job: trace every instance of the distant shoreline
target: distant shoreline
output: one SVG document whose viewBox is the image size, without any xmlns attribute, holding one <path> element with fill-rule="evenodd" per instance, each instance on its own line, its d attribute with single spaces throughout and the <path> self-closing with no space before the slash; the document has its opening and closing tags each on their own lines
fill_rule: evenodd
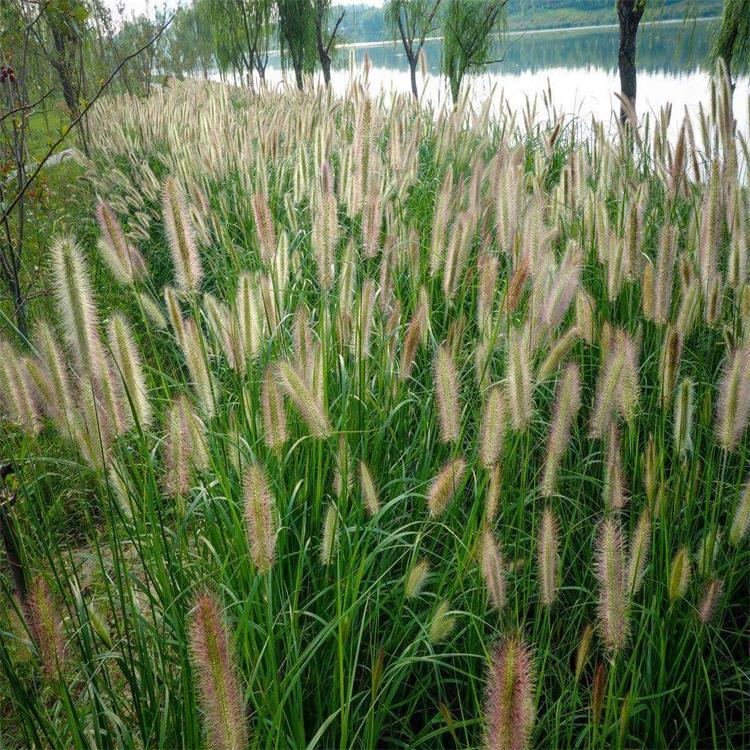
<svg viewBox="0 0 750 750">
<path fill-rule="evenodd" d="M 513 37 L 582 31 L 582 32 L 618 30 L 618 24 L 592 24 L 577 26 L 568 26 L 541 28 L 517 29 L 504 32 L 504 36 Z M 703 16 L 692 19 L 668 19 L 642 22 L 641 27 L 685 25 L 720 20 L 720 16 Z M 365 48 L 375 48 L 401 44 L 400 38 L 387 40 L 360 42 L 348 42 L 336 46 L 340 49 Z M 443 35 L 427 37 L 425 41 L 442 41 Z M 273 50 L 272 53 L 278 53 L 278 50 Z"/>
</svg>

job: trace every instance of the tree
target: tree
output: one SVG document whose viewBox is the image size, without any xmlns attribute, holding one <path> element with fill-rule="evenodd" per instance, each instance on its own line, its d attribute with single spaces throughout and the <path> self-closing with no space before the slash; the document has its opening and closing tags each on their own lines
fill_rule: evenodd
<svg viewBox="0 0 750 750">
<path fill-rule="evenodd" d="M 179 79 L 192 75 L 201 74 L 205 79 L 214 64 L 214 47 L 209 18 L 204 18 L 205 4 L 196 3 L 176 9 L 174 20 L 166 37 L 163 52 L 159 64 L 163 73 L 173 75 Z"/>
<path fill-rule="evenodd" d="M 621 93 L 621 105 L 620 116 L 621 122 L 625 123 L 629 116 L 629 111 L 634 115 L 637 89 L 636 72 L 636 45 L 638 28 L 647 4 L 648 0 L 617 0 L 617 11 L 619 23 L 619 42 L 618 63 Z"/>
<path fill-rule="evenodd" d="M 27 197 L 45 165 L 71 133 L 79 130 L 88 112 L 102 94 L 107 91 L 124 66 L 155 43 L 172 20 L 167 21 L 144 43 L 117 62 L 90 98 L 69 102 L 65 87 L 69 70 L 61 77 L 57 69 L 57 88 L 52 88 L 39 95 L 39 85 L 30 78 L 36 70 L 32 64 L 35 59 L 50 62 L 49 54 L 60 55 L 60 48 L 56 43 L 52 49 L 46 45 L 52 32 L 47 27 L 51 3 L 38 8 L 27 3 L 0 3 L 0 57 L 3 63 L 0 73 L 0 159 L 9 169 L 0 182 L 0 279 L 10 298 L 13 322 L 20 338 L 27 338 L 28 282 L 23 278 Z M 28 143 L 28 120 L 41 104 L 61 90 L 67 105 L 74 104 L 69 123 L 36 164 L 30 161 Z M 70 77 L 73 81 L 82 79 L 84 44 L 81 40 L 78 49 L 82 59 L 77 62 Z M 13 33 L 7 35 L 5 24 L 9 19 Z M 66 58 L 70 48 L 63 44 Z"/>
<path fill-rule="evenodd" d="M 303 74 L 312 72 L 317 54 L 317 49 L 314 10 L 310 0 L 277 0 L 278 30 L 282 64 L 286 67 L 291 63 L 295 76 L 296 85 L 299 90 L 303 90 Z"/>
<path fill-rule="evenodd" d="M 130 94 L 146 95 L 150 94 L 152 78 L 155 68 L 160 67 L 161 60 L 157 56 L 157 44 L 150 46 L 146 53 L 133 60 L 126 66 L 124 71 L 127 75 L 127 87 Z M 117 48 L 130 49 L 139 47 L 154 35 L 161 23 L 143 14 L 122 22 L 121 27 L 115 36 L 114 43 Z"/>
<path fill-rule="evenodd" d="M 720 59 L 724 62 L 732 89 L 736 85 L 731 76 L 748 70 L 750 66 L 750 0 L 724 0 L 721 24 L 713 41 L 712 52 L 714 59 Z"/>
<path fill-rule="evenodd" d="M 492 63 L 502 61 L 490 57 L 497 35 L 504 29 L 507 0 L 449 0 L 444 19 L 444 35 L 442 68 L 449 81 L 453 101 L 457 102 L 462 80 L 466 73 Z"/>
<path fill-rule="evenodd" d="M 52 41 L 52 48 L 48 54 L 49 61 L 57 73 L 65 102 L 72 118 L 78 114 L 83 87 L 83 66 L 79 64 L 84 38 L 84 26 L 90 12 L 80 3 L 57 0 L 46 4 L 42 13 Z M 31 29 L 35 32 L 40 28 L 35 24 Z M 43 39 L 39 34 L 38 39 Z"/>
<path fill-rule="evenodd" d="M 271 29 L 271 0 L 205 0 L 198 11 L 209 21 L 213 34 L 216 61 L 222 74 L 230 70 L 242 76 L 246 74 L 252 76 L 253 70 L 257 70 L 261 79 L 264 79 L 268 53 L 268 46 Z"/>
<path fill-rule="evenodd" d="M 340 14 L 327 40 L 325 38 L 326 34 L 324 29 L 330 9 L 330 0 L 314 0 L 314 8 L 315 12 L 314 17 L 318 56 L 323 73 L 324 81 L 327 87 L 330 83 L 331 54 L 339 27 L 345 15 L 345 11 L 341 10 Z"/>
<path fill-rule="evenodd" d="M 419 96 L 416 80 L 416 71 L 420 53 L 427 37 L 436 30 L 436 16 L 443 0 L 387 0 L 385 7 L 386 18 L 393 29 L 401 39 L 409 67 L 412 93 L 417 100 Z"/>
</svg>

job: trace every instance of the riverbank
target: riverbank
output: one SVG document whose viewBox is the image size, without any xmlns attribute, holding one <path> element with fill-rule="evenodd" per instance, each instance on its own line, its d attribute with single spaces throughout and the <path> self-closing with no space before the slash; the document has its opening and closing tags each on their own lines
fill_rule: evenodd
<svg viewBox="0 0 750 750">
<path fill-rule="evenodd" d="M 604 32 L 618 30 L 618 25 L 614 23 L 599 23 L 601 24 L 573 25 L 558 27 L 527 28 L 511 29 L 496 37 L 516 38 L 549 34 Z M 703 16 L 693 19 L 671 19 L 643 22 L 640 28 L 652 28 L 686 26 L 690 24 L 706 24 L 718 21 L 721 16 Z M 401 45 L 401 40 L 394 38 L 384 40 L 364 42 L 351 42 L 339 44 L 337 49 L 360 49 L 381 48 L 393 45 L 397 46 Z M 425 42 L 442 42 L 444 37 L 440 35 L 433 35 L 426 38 Z M 279 49 L 272 50 L 270 54 L 279 55 Z"/>
<path fill-rule="evenodd" d="M 523 8 L 514 8 L 514 3 L 509 4 L 507 27 L 509 32 L 519 32 L 607 27 L 618 22 L 613 1 L 598 8 L 544 7 L 544 3 L 523 3 Z M 382 7 L 363 5 L 334 6 L 331 13 L 337 18 L 341 10 L 345 11 L 340 28 L 340 39 L 349 44 L 367 44 L 392 42 L 394 35 L 384 18 Z M 647 12 L 645 23 L 692 23 L 697 18 L 701 19 L 721 16 L 722 0 L 680 0 L 676 2 L 664 2 L 657 4 Z"/>
</svg>

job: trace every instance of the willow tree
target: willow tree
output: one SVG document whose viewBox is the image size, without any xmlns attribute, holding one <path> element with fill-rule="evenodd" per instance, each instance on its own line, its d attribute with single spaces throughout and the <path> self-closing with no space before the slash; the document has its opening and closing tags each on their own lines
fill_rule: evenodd
<svg viewBox="0 0 750 750">
<path fill-rule="evenodd" d="M 437 29 L 437 15 L 443 0 L 387 0 L 385 7 L 386 18 L 393 30 L 401 40 L 410 71 L 411 88 L 414 97 L 418 99 L 419 95 L 416 80 L 416 72 L 420 53 L 428 36 Z"/>
<path fill-rule="evenodd" d="M 291 65 L 294 72 L 296 84 L 299 90 L 303 89 L 303 74 L 313 72 L 317 54 L 315 22 L 315 10 L 310 0 L 277 0 L 276 8 L 280 49 L 282 65 L 287 68 Z"/>
<path fill-rule="evenodd" d="M 449 81 L 453 102 L 458 100 L 461 83 L 466 73 L 503 60 L 492 58 L 492 52 L 500 34 L 505 29 L 507 0 L 449 0 L 443 20 L 444 35 L 442 64 L 443 72 Z"/>
<path fill-rule="evenodd" d="M 746 71 L 750 68 L 750 0 L 724 0 L 721 24 L 713 41 L 712 50 L 713 57 L 724 62 L 733 89 L 736 82 L 731 77 Z"/>
<path fill-rule="evenodd" d="M 215 50 L 215 58 L 220 71 L 224 74 L 230 70 L 241 76 L 246 74 L 251 77 L 254 70 L 264 80 L 271 30 L 272 0 L 202 0 L 198 13 L 199 17 L 205 18 L 211 28 Z"/>
<path fill-rule="evenodd" d="M 338 31 L 346 11 L 342 9 L 331 31 L 328 31 L 328 22 L 331 4 L 330 0 L 314 0 L 314 17 L 317 51 L 326 87 L 330 84 L 332 55 Z"/>
</svg>

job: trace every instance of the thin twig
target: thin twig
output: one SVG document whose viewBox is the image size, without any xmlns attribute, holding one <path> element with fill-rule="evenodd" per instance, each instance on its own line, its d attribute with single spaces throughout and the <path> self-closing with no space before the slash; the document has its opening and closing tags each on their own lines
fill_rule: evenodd
<svg viewBox="0 0 750 750">
<path fill-rule="evenodd" d="M 92 99 L 73 121 L 69 125 L 66 130 L 50 148 L 44 157 L 0 217 L 0 222 L 5 221 L 40 172 L 44 165 L 53 154 L 56 149 L 83 118 L 109 85 L 125 64 L 149 47 L 159 38 L 174 19 L 174 15 L 169 19 L 149 41 L 140 48 L 124 58 L 105 81 Z"/>
<path fill-rule="evenodd" d="M 0 116 L 0 123 L 12 115 L 23 110 L 32 109 L 42 102 L 56 90 L 53 88 L 33 103 L 21 105 L 12 109 Z"/>
</svg>

